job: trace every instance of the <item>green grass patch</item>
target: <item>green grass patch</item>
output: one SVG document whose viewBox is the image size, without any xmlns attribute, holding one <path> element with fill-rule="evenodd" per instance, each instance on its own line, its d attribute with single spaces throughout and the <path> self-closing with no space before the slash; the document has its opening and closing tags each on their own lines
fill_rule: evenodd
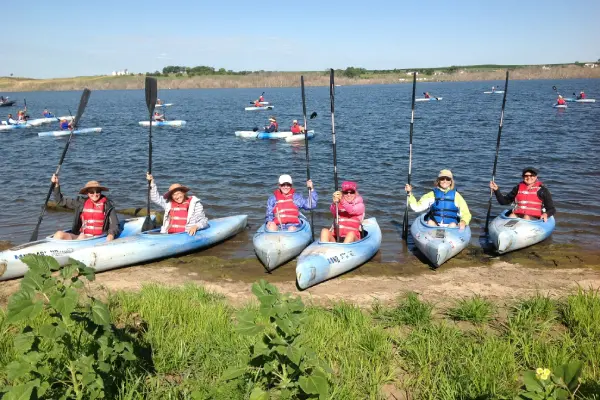
<svg viewBox="0 0 600 400">
<path fill-rule="evenodd" d="M 431 323 L 433 305 L 427 302 L 424 302 L 419 299 L 416 293 L 412 292 L 407 294 L 404 299 L 399 299 L 397 305 L 392 308 L 387 308 L 383 307 L 378 303 L 374 303 L 372 313 L 374 318 L 386 326 L 406 325 L 415 326 Z"/>
<path fill-rule="evenodd" d="M 488 322 L 492 319 L 495 311 L 494 305 L 486 299 L 478 295 L 468 299 L 462 299 L 458 301 L 455 307 L 448 309 L 447 315 L 454 320 L 463 321 L 468 321 L 476 324 L 480 324 Z"/>
</svg>

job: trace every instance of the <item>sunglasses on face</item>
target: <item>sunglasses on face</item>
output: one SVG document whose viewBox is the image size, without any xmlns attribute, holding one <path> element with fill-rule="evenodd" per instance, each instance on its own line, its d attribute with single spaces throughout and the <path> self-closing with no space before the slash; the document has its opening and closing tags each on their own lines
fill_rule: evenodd
<svg viewBox="0 0 600 400">
<path fill-rule="evenodd" d="M 88 194 L 101 194 L 101 191 L 99 190 L 88 190 Z"/>
<path fill-rule="evenodd" d="M 452 179 L 448 177 L 441 177 L 440 176 L 439 181 L 451 181 Z"/>
<path fill-rule="evenodd" d="M 292 187 L 292 184 L 286 183 L 284 183 L 279 185 L 282 187 Z"/>
<path fill-rule="evenodd" d="M 530 174 L 524 174 L 523 177 L 524 178 L 536 177 L 536 175 Z"/>
<path fill-rule="evenodd" d="M 355 190 L 345 190 L 347 191 L 342 191 L 343 194 L 355 194 Z"/>
</svg>

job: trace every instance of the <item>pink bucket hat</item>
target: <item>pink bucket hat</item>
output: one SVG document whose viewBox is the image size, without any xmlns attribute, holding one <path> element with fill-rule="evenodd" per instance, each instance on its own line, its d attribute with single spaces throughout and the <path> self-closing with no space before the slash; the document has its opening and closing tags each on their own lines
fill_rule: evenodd
<svg viewBox="0 0 600 400">
<path fill-rule="evenodd" d="M 351 190 L 357 190 L 357 183 L 352 181 L 344 181 L 341 186 L 342 191 Z"/>
</svg>

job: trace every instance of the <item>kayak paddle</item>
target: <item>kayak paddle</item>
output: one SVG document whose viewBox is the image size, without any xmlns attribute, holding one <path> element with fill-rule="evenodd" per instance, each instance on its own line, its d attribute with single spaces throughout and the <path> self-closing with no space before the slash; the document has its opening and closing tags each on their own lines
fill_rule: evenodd
<svg viewBox="0 0 600 400">
<path fill-rule="evenodd" d="M 71 140 L 73 136 L 73 132 L 77 127 L 78 123 L 84 112 L 88 102 L 91 92 L 89 89 L 85 88 L 82 94 L 80 101 L 78 110 L 75 118 L 73 122 L 73 126 L 70 134 L 58 164 L 55 174 L 58 176 L 63 162 L 69 147 Z M 37 240 L 39 232 L 39 228 L 43 219 L 47 205 L 55 185 L 53 181 L 48 192 L 35 228 L 30 238 L 30 242 Z"/>
<path fill-rule="evenodd" d="M 335 93 L 334 76 L 334 69 L 330 69 L 330 100 L 331 112 L 332 134 L 333 163 L 334 173 L 334 181 L 335 191 L 338 192 L 337 158 L 336 151 L 335 121 L 334 114 Z M 334 221 L 334 233 L 336 238 L 336 242 L 340 242 L 339 233 L 339 207 L 338 203 L 335 203 L 336 214 Z"/>
<path fill-rule="evenodd" d="M 307 126 L 306 107 L 305 90 L 304 81 L 304 77 L 305 76 L 301 75 L 301 89 L 302 103 L 304 123 L 305 143 L 306 162 L 307 176 L 307 180 L 310 180 L 310 170 L 309 166 L 310 162 L 309 155 L 309 148 Z M 311 237 L 314 241 L 314 225 L 312 203 L 312 189 L 309 188 L 309 194 L 308 199 L 311 217 Z"/>
<path fill-rule="evenodd" d="M 497 140 L 496 150 L 493 168 L 492 177 L 492 182 L 496 181 L 495 180 L 495 176 L 500 144 L 501 135 L 503 124 L 504 113 L 507 94 L 507 90 L 509 77 L 509 71 L 507 70 L 504 90 L 503 101 L 501 110 L 501 114 L 498 133 Z M 486 216 L 485 233 L 488 234 L 489 227 L 488 229 L 492 203 L 493 190 L 490 188 L 490 194 L 487 213 Z"/>
<path fill-rule="evenodd" d="M 155 78 L 149 77 L 145 77 L 145 96 L 147 107 L 149 114 L 149 149 L 148 170 L 148 174 L 152 174 L 152 118 L 156 104 L 157 98 L 157 82 Z M 148 181 L 147 196 L 147 214 L 141 230 L 146 231 L 154 228 L 154 224 L 150 216 L 150 203 L 151 181 Z"/>
<path fill-rule="evenodd" d="M 416 72 L 413 72 L 413 85 L 412 92 L 411 113 L 411 117 L 409 135 L 409 159 L 408 176 L 408 180 L 407 182 L 409 186 L 411 182 L 412 156 L 413 132 L 414 120 L 415 104 L 416 82 Z M 406 206 L 403 221 L 402 238 L 406 241 L 408 237 L 408 219 L 409 205 L 410 193 L 407 193 Z"/>
</svg>

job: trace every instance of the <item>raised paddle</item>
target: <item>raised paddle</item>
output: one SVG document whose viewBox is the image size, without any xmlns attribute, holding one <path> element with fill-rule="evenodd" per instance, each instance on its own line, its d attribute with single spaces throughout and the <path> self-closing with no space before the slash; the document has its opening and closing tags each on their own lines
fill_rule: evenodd
<svg viewBox="0 0 600 400">
<path fill-rule="evenodd" d="M 503 124 L 504 113 L 506 101 L 509 76 L 509 70 L 506 71 L 506 76 L 503 100 L 497 138 L 496 150 L 493 168 L 492 177 L 492 182 L 495 182 L 495 177 L 498 157 L 500 144 L 501 135 Z M 492 203 L 493 190 L 490 188 L 490 194 L 487 213 L 486 216 L 485 233 L 488 234 L 489 227 L 488 229 Z"/>
<path fill-rule="evenodd" d="M 148 173 L 152 174 L 152 117 L 155 109 L 157 97 L 157 82 L 155 78 L 150 77 L 146 77 L 145 82 L 145 96 L 147 107 L 149 114 L 149 148 L 148 169 Z M 150 216 L 150 203 L 151 181 L 148 181 L 147 196 L 147 214 L 141 230 L 146 231 L 154 228 L 154 224 Z"/>
<path fill-rule="evenodd" d="M 69 147 L 71 140 L 73 136 L 73 131 L 76 129 L 80 119 L 84 112 L 90 96 L 91 92 L 87 87 L 83 92 L 80 101 L 77 113 L 72 125 L 71 132 L 68 139 L 63 151 L 56 170 L 54 175 L 58 175 Z M 52 182 L 48 192 L 39 217 L 35 228 L 30 238 L 30 241 L 36 241 L 38 237 L 39 232 L 39 228 L 43 219 L 48 202 L 51 195 L 54 189 L 55 184 L 56 183 Z"/>
<path fill-rule="evenodd" d="M 337 158 L 336 149 L 335 123 L 334 110 L 335 96 L 334 73 L 334 69 L 330 69 L 330 99 L 331 113 L 332 135 L 333 164 L 334 174 L 334 181 L 335 191 L 338 192 Z M 335 203 L 335 207 L 336 213 L 334 221 L 334 233 L 336 238 L 336 242 L 339 242 L 339 207 L 338 203 Z"/>
<path fill-rule="evenodd" d="M 412 156 L 413 130 L 414 122 L 415 104 L 416 82 L 416 72 L 413 72 L 413 85 L 412 92 L 411 113 L 411 117 L 409 133 L 409 159 L 408 176 L 408 180 L 407 182 L 409 186 L 411 182 Z M 406 206 L 403 221 L 402 238 L 406 241 L 408 237 L 408 219 L 409 205 L 410 193 L 407 193 Z"/>
<path fill-rule="evenodd" d="M 302 74 L 301 76 L 301 88 L 302 104 L 304 123 L 305 147 L 306 160 L 307 180 L 310 180 L 310 170 L 309 166 L 310 162 L 309 154 L 308 131 L 307 127 L 306 106 L 304 79 Z M 315 239 L 314 238 L 314 225 L 312 203 L 312 189 L 309 188 L 309 194 L 308 201 L 310 210 L 311 218 L 311 238 Z M 316 116 L 316 112 L 312 113 Z"/>
</svg>

